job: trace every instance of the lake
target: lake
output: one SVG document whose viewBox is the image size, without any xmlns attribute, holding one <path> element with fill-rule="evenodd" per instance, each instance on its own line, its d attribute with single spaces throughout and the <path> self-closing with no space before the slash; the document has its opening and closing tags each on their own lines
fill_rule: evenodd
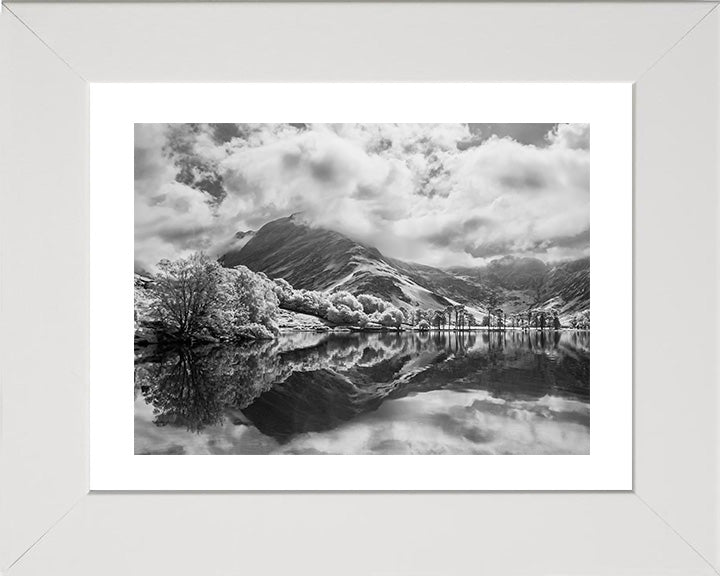
<svg viewBox="0 0 720 576">
<path fill-rule="evenodd" d="M 275 340 L 249 344 L 170 348 L 147 347 L 136 350 L 135 379 L 135 454 L 588 454 L 590 433 L 590 336 L 588 332 L 515 331 L 477 332 L 327 333 L 285 333 Z"/>
</svg>

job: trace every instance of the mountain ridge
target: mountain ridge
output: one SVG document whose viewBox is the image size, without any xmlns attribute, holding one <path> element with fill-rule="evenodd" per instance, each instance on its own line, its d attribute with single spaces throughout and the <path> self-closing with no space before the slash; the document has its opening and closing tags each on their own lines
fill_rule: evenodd
<svg viewBox="0 0 720 576">
<path fill-rule="evenodd" d="M 296 288 L 328 292 L 346 290 L 354 294 L 366 293 L 382 298 L 398 306 L 418 306 L 422 308 L 440 308 L 459 303 L 478 310 L 485 310 L 487 301 L 494 298 L 509 313 L 550 303 L 564 315 L 589 309 L 589 258 L 550 264 L 534 258 L 506 256 L 494 260 L 484 267 L 453 267 L 445 269 L 404 261 L 383 255 L 377 248 L 363 245 L 338 232 L 309 225 L 296 213 L 267 223 L 255 232 L 243 232 L 243 244 L 220 255 L 219 262 L 226 267 L 244 265 L 256 272 L 262 272 L 271 278 L 283 278 Z"/>
</svg>

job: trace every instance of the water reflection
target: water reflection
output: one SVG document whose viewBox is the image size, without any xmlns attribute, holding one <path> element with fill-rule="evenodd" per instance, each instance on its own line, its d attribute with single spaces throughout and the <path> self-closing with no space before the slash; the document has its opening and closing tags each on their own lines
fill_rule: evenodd
<svg viewBox="0 0 720 576">
<path fill-rule="evenodd" d="M 241 346 L 230 345 L 167 349 L 145 348 L 136 361 L 135 382 L 136 398 L 135 453 L 587 453 L 589 448 L 589 334 L 584 332 L 510 332 L 290 334 L 276 340 Z"/>
</svg>

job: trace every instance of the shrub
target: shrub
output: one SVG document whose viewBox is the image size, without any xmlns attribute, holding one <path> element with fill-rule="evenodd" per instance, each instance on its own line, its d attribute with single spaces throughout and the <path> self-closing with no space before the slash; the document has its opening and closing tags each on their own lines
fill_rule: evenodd
<svg viewBox="0 0 720 576">
<path fill-rule="evenodd" d="M 369 319 L 367 309 L 380 308 L 384 309 L 390 305 L 375 296 L 363 295 L 356 297 L 347 291 L 339 291 L 328 295 L 321 292 L 309 290 L 294 290 L 287 282 L 275 280 L 275 293 L 279 295 L 279 303 L 284 309 L 317 316 L 335 324 L 349 325 L 363 327 L 368 323 Z"/>
<path fill-rule="evenodd" d="M 238 335 L 240 335 L 247 338 L 261 340 L 274 338 L 274 334 L 264 325 L 256 323 L 252 323 L 241 327 L 238 331 Z"/>
</svg>

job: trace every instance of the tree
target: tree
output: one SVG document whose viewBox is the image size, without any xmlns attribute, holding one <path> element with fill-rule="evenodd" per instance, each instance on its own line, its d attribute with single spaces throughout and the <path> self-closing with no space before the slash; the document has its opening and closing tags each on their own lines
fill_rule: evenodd
<svg viewBox="0 0 720 576">
<path fill-rule="evenodd" d="M 361 302 L 350 293 L 346 291 L 340 291 L 330 295 L 329 299 L 332 304 L 336 307 L 343 305 L 353 311 L 359 312 L 363 312 L 364 308 Z"/>
<path fill-rule="evenodd" d="M 558 316 L 557 312 L 555 312 L 553 318 L 553 327 L 555 331 L 560 330 L 562 326 Z"/>
<path fill-rule="evenodd" d="M 225 340 L 244 338 L 258 339 L 271 338 L 278 332 L 275 320 L 278 310 L 278 285 L 262 274 L 254 273 L 242 265 L 233 269 L 225 269 L 214 260 L 201 253 L 196 253 L 187 258 L 181 258 L 174 261 L 164 260 L 160 262 L 154 280 L 148 284 L 140 303 L 145 305 L 135 309 L 141 314 L 146 325 L 166 338 L 184 341 L 210 338 Z"/>
<path fill-rule="evenodd" d="M 375 312 L 380 312 L 384 311 L 389 304 L 381 299 L 377 297 L 370 295 L 365 294 L 361 294 L 357 296 L 357 298 L 366 314 L 371 314 Z"/>
<path fill-rule="evenodd" d="M 222 270 L 230 284 L 230 290 L 223 289 L 220 301 L 222 305 L 220 309 L 220 314 L 234 318 L 235 324 L 231 329 L 236 330 L 248 324 L 260 324 L 275 331 L 275 320 L 278 310 L 279 302 L 276 290 L 277 284 L 268 279 L 264 274 L 256 274 L 244 266 L 237 266 L 230 270 Z"/>
<path fill-rule="evenodd" d="M 293 290 L 291 294 L 285 299 L 280 301 L 281 306 L 286 309 L 298 312 L 319 316 L 325 318 L 328 312 L 333 305 L 325 294 L 316 291 L 302 290 Z"/>
<path fill-rule="evenodd" d="M 429 323 L 431 316 L 425 311 L 420 308 L 415 308 L 414 315 L 414 323 L 418 323 L 424 320 L 428 321 L 428 323 Z"/>
<path fill-rule="evenodd" d="M 590 313 L 589 309 L 584 311 L 575 313 L 571 319 L 570 323 L 573 328 L 580 329 L 590 329 Z"/>
<path fill-rule="evenodd" d="M 488 327 L 492 327 L 492 318 L 496 310 L 502 301 L 502 297 L 500 291 L 495 288 L 491 288 L 488 292 L 485 299 L 485 304 L 487 309 L 488 315 Z"/>
<path fill-rule="evenodd" d="M 452 316 L 454 309 L 453 305 L 449 305 L 445 308 L 444 313 L 447 319 L 446 325 L 448 330 L 450 329 L 452 322 Z"/>
<path fill-rule="evenodd" d="M 290 299 L 293 295 L 295 291 L 291 284 L 283 278 L 278 278 L 273 281 L 275 285 L 275 292 L 277 296 L 280 303 L 281 304 Z"/>
<path fill-rule="evenodd" d="M 417 325 L 417 329 L 422 332 L 424 332 L 429 331 L 430 327 L 430 325 L 427 320 L 423 319 L 421 319 L 419 323 Z"/>
<path fill-rule="evenodd" d="M 373 315 L 372 319 L 382 325 L 382 326 L 398 328 L 401 326 L 404 319 L 402 312 L 397 308 L 393 306 L 389 306 L 382 312 L 377 312 Z"/>
<path fill-rule="evenodd" d="M 361 310 L 354 310 L 343 304 L 338 304 L 337 308 L 333 306 L 328 312 L 326 319 L 335 324 L 352 325 L 362 327 L 366 325 L 369 320 L 368 316 Z"/>
<path fill-rule="evenodd" d="M 164 327 L 182 338 L 188 337 L 207 325 L 215 308 L 221 303 L 222 296 L 219 290 L 219 285 L 222 279 L 222 267 L 215 261 L 200 252 L 174 261 L 162 260 L 158 265 L 158 270 L 152 285 L 152 293 L 154 297 L 154 311 Z"/>
<path fill-rule="evenodd" d="M 461 329 L 464 324 L 465 306 L 460 304 L 453 306 L 455 312 L 456 320 L 456 329 Z"/>
<path fill-rule="evenodd" d="M 442 326 L 444 322 L 444 314 L 443 312 L 438 310 L 438 311 L 433 312 L 432 318 L 433 324 L 437 327 L 438 331 Z"/>
</svg>

